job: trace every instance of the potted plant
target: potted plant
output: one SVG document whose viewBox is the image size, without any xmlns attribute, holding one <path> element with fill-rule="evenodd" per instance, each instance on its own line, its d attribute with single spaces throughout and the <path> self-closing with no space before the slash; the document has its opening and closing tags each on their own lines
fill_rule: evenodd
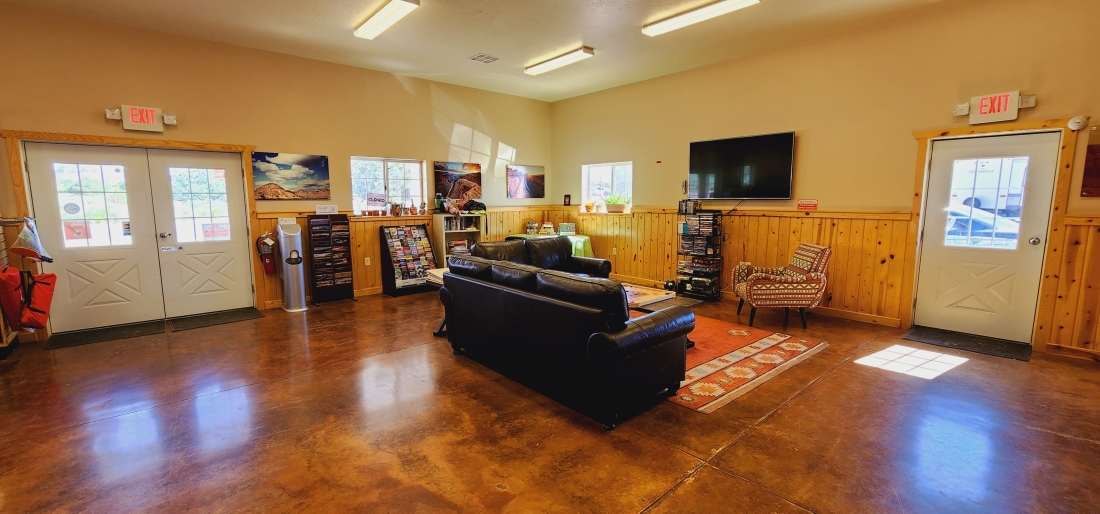
<svg viewBox="0 0 1100 514">
<path fill-rule="evenodd" d="M 605 198 L 606 208 L 608 213 L 624 213 L 626 205 L 630 204 L 630 198 L 623 195 L 613 194 Z"/>
</svg>

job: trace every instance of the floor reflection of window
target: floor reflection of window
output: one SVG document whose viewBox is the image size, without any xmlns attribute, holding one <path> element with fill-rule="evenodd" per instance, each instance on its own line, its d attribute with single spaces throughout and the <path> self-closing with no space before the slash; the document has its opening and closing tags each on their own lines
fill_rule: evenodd
<svg viewBox="0 0 1100 514">
<path fill-rule="evenodd" d="M 930 380 L 968 361 L 966 358 L 899 345 L 894 345 L 888 348 L 856 360 L 855 363 Z"/>
<path fill-rule="evenodd" d="M 163 463 L 163 443 L 159 431 L 157 415 L 152 408 L 98 421 L 88 427 L 94 432 L 92 447 L 99 475 L 104 482 L 128 481 L 151 473 Z"/>
<path fill-rule="evenodd" d="M 928 494 L 974 506 L 988 499 L 992 479 L 989 475 L 995 456 L 995 450 L 985 420 L 964 419 L 957 421 L 934 415 L 922 419 L 917 430 L 914 450 L 917 465 L 914 471 L 917 476 L 916 485 Z M 958 405 L 968 412 L 965 405 Z"/>
<path fill-rule="evenodd" d="M 239 387 L 234 389 L 208 394 L 200 393 L 194 400 L 194 410 L 197 423 L 196 429 L 201 451 L 205 453 L 215 453 L 242 445 L 250 439 L 252 428 L 252 407 L 247 387 Z"/>
</svg>

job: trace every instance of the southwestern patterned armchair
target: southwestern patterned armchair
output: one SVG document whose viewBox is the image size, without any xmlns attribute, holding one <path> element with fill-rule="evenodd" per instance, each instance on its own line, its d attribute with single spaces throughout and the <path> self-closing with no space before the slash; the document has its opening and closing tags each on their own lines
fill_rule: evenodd
<svg viewBox="0 0 1100 514">
<path fill-rule="evenodd" d="M 739 316 L 746 301 L 751 305 L 748 325 L 752 326 L 757 308 L 762 307 L 784 308 L 784 324 L 786 324 L 790 308 L 798 308 L 803 329 L 806 327 L 805 311 L 817 306 L 823 298 L 827 282 L 825 273 L 831 254 L 830 248 L 806 243 L 802 243 L 796 249 L 788 265 L 780 267 L 759 267 L 747 262 L 740 262 L 733 271 L 734 290 L 739 299 L 738 312 Z"/>
</svg>

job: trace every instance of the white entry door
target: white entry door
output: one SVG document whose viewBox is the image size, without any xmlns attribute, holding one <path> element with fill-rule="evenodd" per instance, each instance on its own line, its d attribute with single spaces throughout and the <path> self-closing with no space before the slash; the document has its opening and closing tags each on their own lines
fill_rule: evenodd
<svg viewBox="0 0 1100 514">
<path fill-rule="evenodd" d="M 915 322 L 919 325 L 1022 342 L 1030 343 L 1045 250 L 1060 139 L 1060 133 L 1031 134 L 945 140 L 933 142 L 926 196 L 925 219 L 917 288 Z"/>
<path fill-rule="evenodd" d="M 149 168 L 156 221 L 156 230 L 166 315 L 173 317 L 253 306 L 248 235 L 244 201 L 244 186 L 240 156 L 236 154 L 166 150 L 149 150 Z"/>
<path fill-rule="evenodd" d="M 240 157 L 236 154 L 38 143 L 25 144 L 35 216 L 44 245 L 55 261 L 44 268 L 59 275 L 51 313 L 51 330 L 60 332 L 110 326 L 253 306 L 250 254 L 244 199 L 245 191 Z"/>
<path fill-rule="evenodd" d="M 164 314 L 146 151 L 141 149 L 36 143 L 26 143 L 25 148 L 36 220 L 42 243 L 55 261 L 44 266 L 45 271 L 58 274 L 58 280 L 51 311 L 51 329 L 58 332 L 137 322 L 163 318 Z"/>
</svg>

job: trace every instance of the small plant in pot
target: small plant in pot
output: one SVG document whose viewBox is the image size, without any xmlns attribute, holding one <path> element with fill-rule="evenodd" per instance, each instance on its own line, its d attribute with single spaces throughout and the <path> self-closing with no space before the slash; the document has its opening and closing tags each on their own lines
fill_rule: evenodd
<svg viewBox="0 0 1100 514">
<path fill-rule="evenodd" d="M 614 194 L 608 196 L 605 200 L 607 212 L 610 213 L 623 213 L 626 207 L 630 202 L 630 198 L 623 195 Z"/>
</svg>

